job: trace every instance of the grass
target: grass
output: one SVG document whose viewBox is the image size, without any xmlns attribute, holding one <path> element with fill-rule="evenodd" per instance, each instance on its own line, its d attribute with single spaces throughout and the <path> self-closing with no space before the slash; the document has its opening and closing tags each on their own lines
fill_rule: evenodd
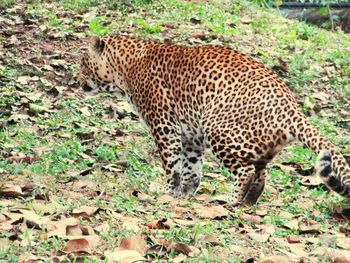
<svg viewBox="0 0 350 263">
<path fill-rule="evenodd" d="M 283 78 L 305 100 L 301 107 L 305 114 L 314 114 L 309 119 L 321 133 L 334 143 L 343 153 L 350 153 L 349 127 L 343 124 L 346 117 L 340 113 L 349 106 L 342 98 L 348 98 L 350 48 L 350 37 L 341 32 L 329 32 L 301 22 L 287 21 L 278 16 L 278 12 L 257 6 L 248 1 L 236 1 L 227 4 L 217 1 L 198 3 L 177 0 L 151 1 L 141 0 L 123 1 L 63 0 L 58 2 L 32 1 L 23 2 L 24 16 L 33 20 L 38 31 L 43 23 L 48 29 L 44 32 L 34 32 L 29 27 L 27 36 L 34 48 L 45 58 L 45 62 L 32 63 L 23 51 L 24 43 L 8 49 L 8 57 L 4 58 L 0 72 L 0 176 L 5 175 L 6 181 L 22 186 L 27 183 L 35 184 L 29 196 L 0 199 L 0 215 L 22 207 L 32 212 L 32 206 L 57 204 L 62 208 L 55 212 L 38 212 L 42 218 L 48 218 L 58 224 L 62 218 L 72 217 L 73 209 L 86 205 L 99 207 L 101 211 L 86 218 L 79 218 L 80 225 L 96 228 L 106 223 L 108 231 L 95 231 L 103 243 L 93 254 L 83 256 L 84 262 L 105 262 L 102 250 L 113 250 L 123 238 L 142 232 L 146 232 L 148 248 L 158 244 L 156 238 L 180 242 L 200 249 L 200 255 L 186 258 L 184 262 L 221 262 L 224 257 L 227 262 L 243 262 L 252 257 L 259 259 L 263 253 L 275 254 L 275 248 L 288 249 L 288 244 L 280 241 L 294 234 L 303 241 L 310 237 L 320 238 L 320 233 L 305 234 L 299 229 L 289 229 L 284 225 L 292 219 L 281 216 L 281 212 L 290 212 L 295 220 L 315 220 L 324 231 L 340 228 L 341 224 L 333 219 L 333 209 L 346 203 L 341 197 L 328 193 L 322 186 L 308 187 L 301 183 L 301 178 L 269 166 L 268 185 L 257 206 L 249 208 L 241 207 L 221 220 L 199 218 L 192 206 L 201 204 L 208 208 L 215 204 L 193 198 L 179 201 L 175 206 L 179 211 L 186 211 L 179 217 L 184 220 L 197 219 L 193 225 L 173 225 L 167 230 L 153 230 L 146 227 L 149 222 L 163 219 L 174 220 L 174 205 L 158 201 L 157 183 L 161 180 L 162 171 L 154 143 L 147 130 L 138 121 L 133 119 L 129 108 L 124 109 L 120 98 L 104 94 L 95 98 L 85 98 L 69 90 L 74 88 L 65 77 L 78 69 L 78 59 L 68 60 L 80 53 L 78 49 L 85 37 L 127 31 L 144 38 L 171 39 L 174 43 L 190 45 L 217 41 L 250 54 L 270 67 L 275 66 L 281 57 L 288 64 L 289 72 Z M 51 254 L 65 249 L 68 239 L 54 236 L 48 237 L 46 228 L 37 229 L 29 228 L 23 223 L 14 223 L 19 230 L 18 236 L 11 230 L 0 231 L 0 239 L 9 237 L 16 241 L 0 251 L 0 260 L 17 263 L 26 252 L 48 260 Z M 314 166 L 316 155 L 300 145 L 291 145 L 274 162 L 302 162 L 303 170 Z M 220 178 L 216 179 L 204 177 L 200 191 L 207 200 L 229 193 L 232 187 Z M 275 228 L 268 241 L 262 244 L 248 235 L 268 226 Z M 206 159 L 204 173 L 213 173 L 227 177 L 229 173 Z M 67 63 L 51 72 L 43 67 L 56 57 L 67 59 Z M 114 217 L 110 210 L 140 220 L 138 228 Z M 335 95 L 325 104 L 314 96 L 318 89 Z M 17 81 L 20 76 L 40 76 L 41 80 L 32 80 L 26 85 Z M 155 255 L 153 259 L 170 261 L 179 254 L 173 251 L 164 256 Z M 50 88 L 64 86 L 64 93 L 56 97 L 49 94 Z M 214 236 L 223 246 L 216 246 L 204 239 L 208 235 Z M 17 5 L 15 1 L 3 1 L 0 6 L 13 7 Z M 122 112 L 120 119 L 111 117 L 111 112 L 116 109 Z M 132 193 L 136 190 L 148 195 L 144 200 Z M 72 255 L 63 255 L 65 261 L 74 261 L 79 259 Z M 16 17 L 12 11 L 2 11 L 6 18 Z M 232 245 L 241 246 L 242 250 L 238 252 L 228 248 Z M 325 246 L 320 242 L 312 245 L 309 249 Z M 248 216 L 258 216 L 260 223 L 254 222 Z M 193 35 L 205 32 L 205 38 L 197 38 Z M 322 108 L 330 105 L 332 115 Z M 242 252 L 247 246 L 251 254 Z M 258 215 L 265 208 L 266 214 Z M 47 51 L 57 50 L 55 55 Z"/>
</svg>

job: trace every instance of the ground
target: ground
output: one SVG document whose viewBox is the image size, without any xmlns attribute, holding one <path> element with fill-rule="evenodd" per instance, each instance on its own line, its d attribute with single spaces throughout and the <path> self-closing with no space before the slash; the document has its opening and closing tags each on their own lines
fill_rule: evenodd
<svg viewBox="0 0 350 263">
<path fill-rule="evenodd" d="M 326 189 L 311 173 L 316 155 L 299 144 L 290 145 L 270 164 L 267 186 L 257 205 L 250 207 L 239 207 L 231 213 L 224 208 L 227 193 L 233 186 L 224 181 L 228 173 L 207 157 L 203 181 L 195 198 L 176 200 L 170 196 L 158 194 L 157 189 L 163 180 L 159 159 L 154 143 L 147 130 L 121 98 L 105 94 L 95 97 L 86 97 L 78 88 L 75 76 L 79 67 L 79 56 L 92 36 L 123 32 L 145 38 L 185 45 L 217 44 L 230 46 L 252 56 L 280 74 L 297 97 L 300 107 L 314 125 L 346 155 L 350 155 L 350 36 L 339 31 L 330 32 L 304 23 L 283 19 L 276 10 L 262 8 L 247 1 L 194 1 L 166 0 L 149 2 L 145 0 L 115 1 L 71 0 L 49 1 L 19 1 L 5 0 L 0 2 L 0 262 L 71 261 L 98 262 L 134 262 L 143 258 L 148 262 L 350 262 L 349 211 L 347 201 Z"/>
</svg>

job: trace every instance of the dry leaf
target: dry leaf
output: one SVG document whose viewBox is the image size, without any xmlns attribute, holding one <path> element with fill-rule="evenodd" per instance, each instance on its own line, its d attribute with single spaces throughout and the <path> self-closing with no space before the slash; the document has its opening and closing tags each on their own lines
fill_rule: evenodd
<svg viewBox="0 0 350 263">
<path fill-rule="evenodd" d="M 66 207 L 63 206 L 55 202 L 47 203 L 38 202 L 34 202 L 29 205 L 30 209 L 31 207 L 36 213 L 41 214 L 50 214 L 61 213 L 65 211 L 66 211 Z"/>
<path fill-rule="evenodd" d="M 315 237 L 310 237 L 306 239 L 307 242 L 312 244 L 316 244 L 320 242 L 320 239 Z"/>
<path fill-rule="evenodd" d="M 295 217 L 296 216 L 288 212 L 283 211 L 279 213 L 279 217 L 281 217 L 287 219 L 291 219 Z"/>
<path fill-rule="evenodd" d="M 241 214 L 243 215 L 239 215 L 239 218 L 242 220 L 244 220 L 248 222 L 248 223 L 259 224 L 261 223 L 261 218 L 258 216 L 246 214 Z"/>
<path fill-rule="evenodd" d="M 67 226 L 66 229 L 66 234 L 70 236 L 82 236 L 83 234 L 80 226 L 78 225 L 74 225 L 72 226 Z"/>
<path fill-rule="evenodd" d="M 107 214 L 109 214 L 116 219 L 122 222 L 123 223 L 122 228 L 127 230 L 134 231 L 136 232 L 140 230 L 139 221 L 139 219 L 131 217 L 128 217 L 121 214 L 108 209 L 107 211 L 106 209 Z"/>
<path fill-rule="evenodd" d="M 268 213 L 268 211 L 264 209 L 260 210 L 259 208 L 257 211 L 256 209 L 256 215 L 261 216 L 266 216 Z"/>
<path fill-rule="evenodd" d="M 163 195 L 157 198 L 157 202 L 162 203 L 172 203 L 177 200 L 173 197 L 169 195 Z"/>
<path fill-rule="evenodd" d="M 263 259 L 257 262 L 260 263 L 290 263 L 290 262 L 285 256 L 273 255 L 275 256 L 270 256 Z"/>
<path fill-rule="evenodd" d="M 249 254 L 250 250 L 247 246 L 233 245 L 229 245 L 228 248 L 232 251 L 236 253 L 247 255 Z"/>
<path fill-rule="evenodd" d="M 11 197 L 23 196 L 25 194 L 22 191 L 21 187 L 19 185 L 5 184 L 4 186 L 0 187 L 0 196 Z"/>
<path fill-rule="evenodd" d="M 192 246 L 188 246 L 192 252 L 188 255 L 191 257 L 197 257 L 202 253 L 200 249 L 196 247 Z"/>
<path fill-rule="evenodd" d="M 46 225 L 49 221 L 49 217 L 43 216 L 41 216 L 35 213 L 34 211 L 25 209 L 18 209 L 16 210 L 12 210 L 12 212 L 10 213 L 3 213 L 7 216 L 13 220 L 12 222 L 19 220 L 22 218 L 26 220 L 29 225 L 30 228 L 36 227 L 34 228 L 39 229 L 42 227 L 40 226 Z"/>
<path fill-rule="evenodd" d="M 110 232 L 110 224 L 107 222 L 105 222 L 100 225 L 94 228 L 97 232 L 102 233 L 108 233 L 109 230 Z"/>
<path fill-rule="evenodd" d="M 216 179 L 218 179 L 224 181 L 227 179 L 226 177 L 218 173 L 205 173 L 204 176 L 205 177 Z"/>
<path fill-rule="evenodd" d="M 199 222 L 196 220 L 191 220 L 181 219 L 175 218 L 174 220 L 174 224 L 175 223 L 179 225 L 186 226 L 191 226 Z"/>
<path fill-rule="evenodd" d="M 221 205 L 215 206 L 207 207 L 200 205 L 196 205 L 195 210 L 196 213 L 199 217 L 211 219 L 218 219 L 224 217 L 226 217 L 229 213 L 229 211 L 222 206 Z"/>
<path fill-rule="evenodd" d="M 201 20 L 197 18 L 193 17 L 191 19 L 190 17 L 190 22 L 194 24 L 201 24 Z"/>
<path fill-rule="evenodd" d="M 124 221 L 122 225 L 122 229 L 128 230 L 131 231 L 137 232 L 141 229 L 138 223 L 138 220 L 136 219 L 131 220 L 133 221 Z"/>
<path fill-rule="evenodd" d="M 138 191 L 134 191 L 133 190 L 132 195 L 138 198 L 138 200 L 145 202 L 152 202 L 153 200 L 154 199 L 150 196 L 142 192 Z"/>
<path fill-rule="evenodd" d="M 196 195 L 194 198 L 198 201 L 203 201 L 201 202 L 210 203 L 208 202 L 212 201 L 212 197 L 210 195 L 206 194 L 199 194 L 201 195 Z"/>
<path fill-rule="evenodd" d="M 176 256 L 170 261 L 173 263 L 179 263 L 184 262 L 187 258 L 188 257 L 184 254 L 180 254 Z"/>
<path fill-rule="evenodd" d="M 91 116 L 91 113 L 88 107 L 83 107 L 78 109 L 80 110 L 80 111 L 84 116 L 89 117 Z"/>
<path fill-rule="evenodd" d="M 307 186 L 317 186 L 323 184 L 323 182 L 319 177 L 315 176 L 308 176 L 310 177 L 305 177 L 301 178 L 301 184 Z"/>
<path fill-rule="evenodd" d="M 272 235 L 275 233 L 275 226 L 271 225 L 257 225 L 257 226 L 261 231 L 261 233 L 266 233 Z"/>
<path fill-rule="evenodd" d="M 291 235 L 287 237 L 287 239 L 288 243 L 292 244 L 296 243 L 300 243 L 300 239 L 299 237 L 294 235 Z"/>
<path fill-rule="evenodd" d="M 174 251 L 182 253 L 188 256 L 190 256 L 192 252 L 191 248 L 188 245 L 174 242 L 166 240 L 159 240 L 159 243 L 165 247 L 166 247 L 168 251 L 172 250 L 176 250 Z"/>
<path fill-rule="evenodd" d="M 3 251 L 9 247 L 10 247 L 10 240 L 7 238 L 0 238 L 0 251 Z"/>
<path fill-rule="evenodd" d="M 0 223 L 7 221 L 7 219 L 5 215 L 1 214 L 0 215 Z"/>
<path fill-rule="evenodd" d="M 115 252 L 105 251 L 104 254 L 105 256 L 108 261 L 108 262 L 125 263 L 129 263 L 144 262 L 145 258 L 138 252 L 134 250 L 123 250 L 119 251 L 113 251 Z"/>
<path fill-rule="evenodd" d="M 262 242 L 262 243 L 267 241 L 269 239 L 270 235 L 271 234 L 265 233 L 260 233 L 254 232 L 256 233 L 248 233 L 248 236 L 252 238 L 254 240 L 258 242 Z"/>
<path fill-rule="evenodd" d="M 284 226 L 290 229 L 295 229 L 295 230 L 299 229 L 299 223 L 297 219 L 292 219 L 294 220 L 291 220 L 285 223 L 284 223 L 283 227 Z"/>
<path fill-rule="evenodd" d="M 68 254 L 71 253 L 79 253 L 83 252 L 91 254 L 91 249 L 88 241 L 84 238 L 78 238 L 80 239 L 69 240 L 66 244 L 64 251 L 64 252 Z"/>
<path fill-rule="evenodd" d="M 184 216 L 184 214 L 188 213 L 191 211 L 187 208 L 182 207 L 178 206 L 176 206 L 173 208 L 173 212 L 176 214 L 172 217 L 179 218 L 183 218 Z"/>
<path fill-rule="evenodd" d="M 147 246 L 145 239 L 143 236 L 139 235 L 139 236 L 128 237 L 123 239 L 122 240 L 120 244 L 115 250 L 115 251 L 128 250 L 132 250 L 137 251 L 140 255 L 144 255 L 146 254 Z"/>
<path fill-rule="evenodd" d="M 90 206 L 80 206 L 82 207 L 73 209 L 72 214 L 75 216 L 84 216 L 82 217 L 90 216 L 97 212 L 99 208 L 98 207 Z"/>
<path fill-rule="evenodd" d="M 215 237 L 211 235 L 206 235 L 203 239 L 207 242 L 215 246 L 222 246 L 222 243 Z"/>
<path fill-rule="evenodd" d="M 167 248 L 164 246 L 159 244 L 155 244 L 157 245 L 154 245 L 147 249 L 146 254 L 149 255 L 156 255 L 157 257 L 161 257 L 165 256 L 168 252 Z"/>
<path fill-rule="evenodd" d="M 339 237 L 336 239 L 336 243 L 338 247 L 348 250 L 350 250 L 350 238 L 346 237 Z"/>
<path fill-rule="evenodd" d="M 25 263 L 29 263 L 40 262 L 39 258 L 35 255 L 34 255 L 30 252 L 27 252 L 23 253 L 23 254 L 19 256 L 18 261 L 19 262 Z"/>
<path fill-rule="evenodd" d="M 4 222 L 0 223 L 0 230 L 8 231 L 12 229 L 13 228 L 13 224 L 12 226 L 11 222 L 7 221 L 8 222 Z"/>
<path fill-rule="evenodd" d="M 150 222 L 146 224 L 147 227 L 151 229 L 170 229 L 170 225 L 168 220 L 166 219 L 160 219 L 162 220 L 154 221 Z"/>
<path fill-rule="evenodd" d="M 49 221 L 47 224 L 47 231 L 48 237 L 55 236 L 59 237 L 64 238 L 67 236 L 67 227 L 72 226 L 78 225 L 79 223 L 79 221 L 77 219 L 73 218 L 64 218 L 58 221 Z"/>
<path fill-rule="evenodd" d="M 94 234 L 95 235 L 90 235 L 72 236 L 67 236 L 68 240 L 85 239 L 89 244 L 90 249 L 92 249 L 98 247 L 100 245 L 100 241 L 101 241 L 99 236 Z"/>
<path fill-rule="evenodd" d="M 295 243 L 293 244 L 288 244 L 288 247 L 293 254 L 296 255 L 296 258 L 306 258 L 308 255 L 309 254 L 305 251 L 306 247 L 304 244 L 300 243 Z"/>
<path fill-rule="evenodd" d="M 321 232 L 320 225 L 316 223 L 317 224 L 308 224 L 310 225 L 303 224 L 299 226 L 299 228 L 300 232 L 306 234 L 304 233 L 312 234 L 319 233 Z"/>
</svg>

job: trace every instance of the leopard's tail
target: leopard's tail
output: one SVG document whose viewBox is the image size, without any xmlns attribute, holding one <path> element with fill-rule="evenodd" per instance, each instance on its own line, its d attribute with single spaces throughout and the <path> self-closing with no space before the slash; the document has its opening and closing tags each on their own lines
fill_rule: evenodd
<svg viewBox="0 0 350 263">
<path fill-rule="evenodd" d="M 294 138 L 305 144 L 309 148 L 319 155 L 318 156 L 315 167 L 316 172 L 329 188 L 334 191 L 345 197 L 350 198 L 350 168 L 344 156 L 340 152 L 336 150 L 335 146 L 320 134 L 302 115 L 297 117 L 298 121 L 291 127 L 290 131 Z"/>
</svg>

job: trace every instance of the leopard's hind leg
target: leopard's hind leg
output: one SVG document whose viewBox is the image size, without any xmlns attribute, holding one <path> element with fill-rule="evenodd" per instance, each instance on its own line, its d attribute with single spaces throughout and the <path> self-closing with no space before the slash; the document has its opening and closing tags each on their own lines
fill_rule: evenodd
<svg viewBox="0 0 350 263">
<path fill-rule="evenodd" d="M 201 144 L 199 144 L 192 140 L 184 139 L 183 142 L 183 152 L 184 156 L 183 167 L 180 183 L 180 191 L 183 196 L 189 196 L 194 194 L 199 185 L 202 174 L 203 164 L 203 148 Z"/>
<path fill-rule="evenodd" d="M 231 147 L 226 147 L 228 148 L 223 148 L 223 150 L 219 152 L 213 152 L 215 156 L 219 159 L 220 162 L 230 173 L 229 181 L 230 180 L 235 182 L 235 186 L 233 189 L 229 198 L 229 206 L 236 206 L 244 203 L 245 196 L 246 196 L 254 180 L 256 172 L 254 164 L 241 158 L 240 156 L 231 153 Z"/>
<path fill-rule="evenodd" d="M 220 133 L 219 135 L 215 129 L 213 136 L 211 131 L 207 133 L 211 139 L 209 143 L 211 147 L 212 153 L 218 160 L 230 173 L 230 180 L 235 182 L 236 184 L 232 191 L 231 195 L 229 199 L 229 206 L 236 206 L 244 203 L 244 199 L 254 181 L 256 174 L 256 168 L 254 164 L 250 159 L 254 159 L 250 149 L 250 145 L 247 145 L 247 149 L 243 149 L 240 141 L 233 140 L 234 136 L 229 133 Z"/>
<path fill-rule="evenodd" d="M 258 199 L 262 193 L 264 189 L 265 185 L 265 181 L 267 174 L 266 170 L 264 169 L 257 171 L 249 187 L 249 189 L 246 194 L 242 202 L 244 204 L 249 205 L 255 205 Z"/>
</svg>

